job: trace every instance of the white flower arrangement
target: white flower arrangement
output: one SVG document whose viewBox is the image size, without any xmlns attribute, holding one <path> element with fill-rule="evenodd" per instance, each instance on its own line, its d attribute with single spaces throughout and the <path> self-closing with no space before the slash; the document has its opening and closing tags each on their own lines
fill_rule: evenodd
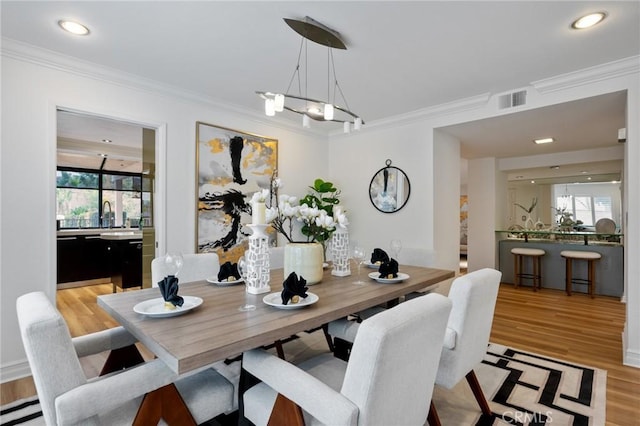
<svg viewBox="0 0 640 426">
<path fill-rule="evenodd" d="M 270 196 L 270 192 L 269 189 L 261 189 L 263 190 L 254 193 L 250 201 L 252 204 L 260 202 L 264 203 L 268 200 Z"/>
<path fill-rule="evenodd" d="M 324 244 L 338 228 L 346 228 L 348 224 L 348 219 L 343 209 L 338 205 L 339 201 L 338 196 L 340 191 L 330 182 L 326 182 L 321 179 L 316 179 L 310 193 L 300 200 L 296 197 L 284 194 L 278 195 L 278 191 L 282 186 L 281 180 L 274 175 L 271 180 L 271 188 L 262 190 L 253 194 L 251 201 L 262 202 L 269 200 L 266 211 L 266 222 L 270 224 L 290 242 L 318 242 Z M 294 221 L 301 223 L 300 232 L 306 237 L 306 241 L 295 241 L 293 235 L 293 225 Z"/>
</svg>

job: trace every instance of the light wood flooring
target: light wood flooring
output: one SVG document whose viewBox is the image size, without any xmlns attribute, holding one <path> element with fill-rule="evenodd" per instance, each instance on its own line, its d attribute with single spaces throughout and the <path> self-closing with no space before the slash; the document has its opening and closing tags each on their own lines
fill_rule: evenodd
<svg viewBox="0 0 640 426">
<path fill-rule="evenodd" d="M 515 290 L 510 284 L 503 284 L 500 288 L 490 341 L 497 343 L 607 370 L 607 425 L 632 426 L 640 425 L 640 369 L 622 366 L 622 332 L 625 319 L 625 306 L 615 298 L 598 296 L 594 299 L 579 293 L 567 298 L 563 291 L 549 290 L 534 292 L 525 286 Z M 111 284 L 58 290 L 58 307 L 69 324 L 72 337 L 112 327 L 117 324 L 96 304 L 96 295 L 111 293 Z M 30 378 L 2 385 L 2 403 L 36 394 Z M 91 363 L 83 365 L 90 376 L 100 368 L 102 359 L 96 359 Z M 146 351 L 145 357 L 151 355 Z"/>
</svg>

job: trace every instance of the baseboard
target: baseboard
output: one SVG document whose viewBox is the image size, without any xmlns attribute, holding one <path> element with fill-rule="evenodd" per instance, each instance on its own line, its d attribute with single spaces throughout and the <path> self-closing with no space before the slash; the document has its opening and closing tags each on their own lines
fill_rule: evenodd
<svg viewBox="0 0 640 426">
<path fill-rule="evenodd" d="M 626 328 L 625 326 L 625 330 L 622 334 L 623 358 L 623 365 L 640 368 L 640 352 L 633 351 L 627 348 L 627 343 Z"/>
<path fill-rule="evenodd" d="M 623 365 L 639 368 L 640 368 L 640 352 L 636 352 L 629 350 L 624 350 L 623 353 Z"/>
<path fill-rule="evenodd" d="M 625 351 L 624 354 L 623 361 L 623 365 L 629 366 L 637 368 L 640 368 L 640 353 L 636 352 L 629 351 Z"/>
<path fill-rule="evenodd" d="M 31 371 L 27 360 L 26 359 L 23 361 L 19 361 L 7 364 L 0 366 L 0 383 L 4 383 L 12 381 L 26 377 L 31 375 Z"/>
</svg>

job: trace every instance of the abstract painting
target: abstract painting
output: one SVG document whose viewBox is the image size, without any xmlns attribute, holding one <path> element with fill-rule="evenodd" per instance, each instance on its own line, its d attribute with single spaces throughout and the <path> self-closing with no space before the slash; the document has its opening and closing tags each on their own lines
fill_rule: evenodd
<svg viewBox="0 0 640 426">
<path fill-rule="evenodd" d="M 243 254 L 247 246 L 247 238 L 252 232 L 242 225 L 251 223 L 251 211 L 250 200 L 253 193 L 269 186 L 271 177 L 277 167 L 277 140 L 201 122 L 196 122 L 196 135 L 197 149 L 196 154 L 197 186 L 197 210 L 196 227 L 197 253 L 214 252 L 218 254 L 221 264 L 228 260 L 234 262 Z"/>
</svg>

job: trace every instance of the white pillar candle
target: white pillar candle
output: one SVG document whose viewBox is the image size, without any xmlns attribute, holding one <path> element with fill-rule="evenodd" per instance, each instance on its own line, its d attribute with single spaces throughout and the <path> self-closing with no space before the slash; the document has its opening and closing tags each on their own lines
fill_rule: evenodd
<svg viewBox="0 0 640 426">
<path fill-rule="evenodd" d="M 264 202 L 254 202 L 252 206 L 252 224 L 257 225 L 266 224 L 266 206 Z"/>
</svg>

